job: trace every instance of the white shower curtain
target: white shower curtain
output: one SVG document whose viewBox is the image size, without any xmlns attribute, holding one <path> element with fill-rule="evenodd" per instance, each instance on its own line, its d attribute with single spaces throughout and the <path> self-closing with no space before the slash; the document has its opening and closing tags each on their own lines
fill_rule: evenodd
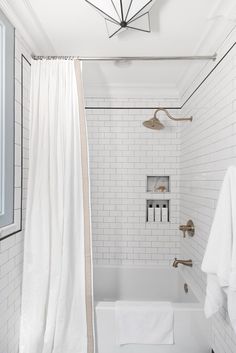
<svg viewBox="0 0 236 353">
<path fill-rule="evenodd" d="M 25 238 L 20 341 L 20 353 L 93 353 L 92 292 L 89 199 L 88 169 L 85 116 L 83 106 L 83 96 L 80 75 L 80 63 L 67 60 L 58 60 L 44 61 L 33 61 L 32 66 L 31 93 L 31 120 L 30 159 Z"/>
</svg>

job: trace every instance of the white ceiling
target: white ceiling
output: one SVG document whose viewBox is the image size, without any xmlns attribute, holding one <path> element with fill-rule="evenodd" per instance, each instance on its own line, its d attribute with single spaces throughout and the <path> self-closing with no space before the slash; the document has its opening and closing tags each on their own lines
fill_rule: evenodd
<svg viewBox="0 0 236 353">
<path fill-rule="evenodd" d="M 83 0 L 28 0 L 35 14 L 38 18 L 53 47 L 58 55 L 104 56 L 167 55 L 180 55 L 184 54 L 189 55 L 193 54 L 204 32 L 209 24 L 209 17 L 216 6 L 217 0 L 157 0 L 150 11 L 152 33 L 143 33 L 136 31 L 128 30 L 110 39 L 108 38 L 104 19 L 87 3 Z"/>
<path fill-rule="evenodd" d="M 145 33 L 128 30 L 110 39 L 108 38 L 104 19 L 89 4 L 82 0 L 6 0 L 20 19 L 26 34 L 34 45 L 35 54 L 52 55 L 106 56 L 171 56 L 204 54 L 213 55 L 217 47 L 227 33 L 235 24 L 235 0 L 156 0 L 150 12 L 152 33 Z M 84 67 L 84 74 L 87 91 L 92 87 L 99 87 L 99 91 L 106 86 L 133 87 L 167 88 L 178 91 L 178 87 L 186 74 L 186 70 L 190 70 L 188 62 L 130 62 L 119 65 L 112 62 L 86 63 Z M 196 73 L 204 63 L 191 63 L 191 70 Z"/>
</svg>

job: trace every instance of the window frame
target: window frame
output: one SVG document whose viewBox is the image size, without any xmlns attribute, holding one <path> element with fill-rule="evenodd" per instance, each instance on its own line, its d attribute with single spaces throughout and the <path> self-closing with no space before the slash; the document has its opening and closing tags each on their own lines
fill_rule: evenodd
<svg viewBox="0 0 236 353">
<path fill-rule="evenodd" d="M 0 88 L 0 175 L 0 241 L 22 230 L 22 154 L 23 150 L 22 135 L 22 111 L 18 111 L 16 117 L 15 106 L 16 103 L 15 98 L 15 29 L 2 11 L 0 10 L 0 69 L 0 84 L 3 84 Z"/>
</svg>

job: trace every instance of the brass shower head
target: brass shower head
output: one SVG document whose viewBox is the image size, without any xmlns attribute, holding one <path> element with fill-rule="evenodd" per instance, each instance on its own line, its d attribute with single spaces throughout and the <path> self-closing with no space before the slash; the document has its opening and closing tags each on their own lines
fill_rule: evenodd
<svg viewBox="0 0 236 353">
<path fill-rule="evenodd" d="M 176 118 L 172 117 L 166 109 L 162 108 L 157 108 L 155 112 L 153 117 L 150 119 L 144 122 L 143 123 L 144 126 L 151 129 L 156 130 L 160 130 L 164 128 L 165 127 L 159 120 L 156 116 L 158 111 L 163 111 L 171 120 L 178 121 L 192 121 L 193 118 L 192 117 L 188 118 Z"/>
<path fill-rule="evenodd" d="M 144 122 L 143 123 L 144 126 L 151 129 L 155 130 L 159 130 L 164 129 L 164 125 L 160 122 L 158 118 L 154 117 Z"/>
</svg>

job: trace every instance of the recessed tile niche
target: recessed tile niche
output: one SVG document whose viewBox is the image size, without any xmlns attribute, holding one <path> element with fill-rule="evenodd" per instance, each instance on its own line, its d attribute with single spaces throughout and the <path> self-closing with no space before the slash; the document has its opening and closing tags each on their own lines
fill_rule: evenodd
<svg viewBox="0 0 236 353">
<path fill-rule="evenodd" d="M 147 190 L 145 191 L 152 193 L 161 193 L 170 192 L 170 177 L 168 176 L 147 176 Z"/>
<path fill-rule="evenodd" d="M 169 210 L 170 202 L 169 200 L 146 200 L 146 222 L 150 223 L 154 222 L 163 223 L 169 222 L 170 218 Z"/>
</svg>

